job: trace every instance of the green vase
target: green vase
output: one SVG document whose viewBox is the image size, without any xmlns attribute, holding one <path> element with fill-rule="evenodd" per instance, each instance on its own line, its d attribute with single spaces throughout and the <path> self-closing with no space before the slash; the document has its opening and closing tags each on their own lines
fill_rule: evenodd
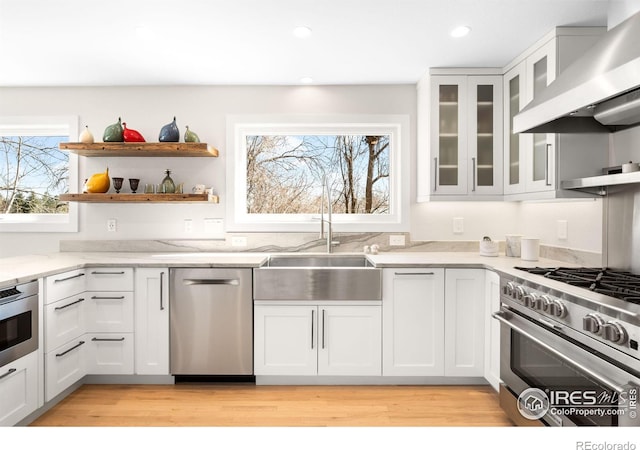
<svg viewBox="0 0 640 450">
<path fill-rule="evenodd" d="M 171 171 L 168 168 L 165 172 L 166 175 L 162 181 L 162 192 L 165 193 L 175 193 L 175 186 L 174 182 L 170 176 Z"/>
<path fill-rule="evenodd" d="M 108 126 L 105 130 L 103 136 L 103 142 L 124 142 L 123 133 L 123 128 L 121 124 L 121 118 L 119 118 L 117 123 Z"/>
</svg>

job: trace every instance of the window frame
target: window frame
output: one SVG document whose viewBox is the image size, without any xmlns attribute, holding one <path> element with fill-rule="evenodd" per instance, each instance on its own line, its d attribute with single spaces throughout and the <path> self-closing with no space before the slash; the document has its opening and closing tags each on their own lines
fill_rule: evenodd
<svg viewBox="0 0 640 450">
<path fill-rule="evenodd" d="M 227 119 L 227 147 L 229 151 L 227 163 L 227 231 L 269 232 L 313 232 L 319 229 L 319 214 L 248 214 L 246 198 L 246 136 L 259 134 L 308 135 L 319 134 L 389 135 L 390 145 L 389 214 L 333 214 L 333 230 L 341 232 L 409 232 L 409 118 L 405 115 L 299 115 L 292 116 L 272 115 L 229 115 Z"/>
<path fill-rule="evenodd" d="M 43 136 L 68 135 L 70 141 L 78 135 L 78 116 L 2 116 L 0 120 L 0 135 L 20 135 Z M 0 232 L 78 232 L 78 204 L 74 202 L 69 202 L 68 214 L 0 214 Z M 76 154 L 69 152 L 69 178 L 68 183 L 70 190 L 78 187 L 78 158 Z"/>
</svg>

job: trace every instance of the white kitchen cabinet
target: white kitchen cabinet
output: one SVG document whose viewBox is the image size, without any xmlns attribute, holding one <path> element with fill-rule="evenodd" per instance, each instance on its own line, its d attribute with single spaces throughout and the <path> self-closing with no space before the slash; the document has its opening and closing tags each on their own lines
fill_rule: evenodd
<svg viewBox="0 0 640 450">
<path fill-rule="evenodd" d="M 87 359 L 86 355 L 87 345 L 86 339 L 83 335 L 68 342 L 45 354 L 45 400 L 49 401 L 66 389 L 81 379 L 87 374 L 86 369 L 86 363 Z"/>
<path fill-rule="evenodd" d="M 87 269 L 87 274 L 86 289 L 89 291 L 132 291 L 134 287 L 134 273 L 133 268 L 127 267 L 95 267 Z"/>
<path fill-rule="evenodd" d="M 275 305 L 254 305 L 254 374 L 262 375 L 381 375 L 381 317 L 380 306 L 353 305 L 296 305 L 279 304 Z"/>
<path fill-rule="evenodd" d="M 429 94 L 420 93 L 418 102 L 428 102 L 429 107 L 421 106 L 419 121 L 429 120 L 429 127 L 419 126 L 419 133 L 429 135 L 428 139 L 421 136 L 419 154 L 429 154 L 430 158 L 420 158 L 419 173 L 431 179 L 428 193 L 423 192 L 426 188 L 423 183 L 419 183 L 419 199 L 428 196 L 432 199 L 487 199 L 502 195 L 502 75 L 496 70 L 493 76 L 490 69 L 475 72 L 471 69 L 431 69 L 428 86 Z M 427 81 L 421 81 L 419 90 L 426 89 Z"/>
<path fill-rule="evenodd" d="M 134 370 L 134 333 L 87 333 L 85 336 L 87 345 L 86 352 L 86 372 L 89 374 L 99 375 L 106 374 L 132 374 Z"/>
<path fill-rule="evenodd" d="M 297 305 L 293 306 L 279 305 L 255 305 L 254 310 L 254 375 L 316 375 L 318 366 L 317 347 L 318 324 L 317 309 L 316 305 Z"/>
<path fill-rule="evenodd" d="M 38 406 L 38 352 L 35 351 L 4 366 L 0 367 L 0 426 L 12 426 L 36 410 Z"/>
<path fill-rule="evenodd" d="M 129 332 L 133 332 L 134 326 L 134 295 L 133 291 L 94 291 L 85 293 L 84 311 L 85 315 L 85 329 L 94 332 L 114 332 L 118 333 Z"/>
<path fill-rule="evenodd" d="M 444 376 L 444 268 L 390 268 L 383 271 L 383 376 Z"/>
<path fill-rule="evenodd" d="M 71 340 L 85 334 L 85 309 L 87 302 L 85 293 L 81 293 L 76 295 L 53 302 L 45 305 L 44 323 L 45 335 L 45 352 L 49 352 Z"/>
<path fill-rule="evenodd" d="M 523 53 L 505 68 L 504 83 L 504 161 L 504 191 L 508 200 L 540 199 L 577 196 L 585 194 L 560 189 L 561 180 L 600 174 L 602 168 L 608 166 L 607 139 L 606 134 L 593 134 L 513 133 L 513 117 L 554 80 L 556 76 L 597 41 L 605 29 L 597 27 L 585 28 L 574 27 L 570 28 L 558 28 Z"/>
<path fill-rule="evenodd" d="M 484 372 L 485 282 L 485 269 L 445 269 L 445 376 L 484 377 Z"/>
<path fill-rule="evenodd" d="M 320 324 L 318 340 L 318 375 L 355 375 L 370 376 L 381 375 L 382 344 L 381 327 L 381 306 L 321 306 L 318 308 Z"/>
<path fill-rule="evenodd" d="M 135 373 L 147 375 L 169 375 L 169 303 L 168 298 L 169 288 L 168 268 L 137 268 L 135 272 Z"/>
<path fill-rule="evenodd" d="M 83 293 L 86 289 L 86 274 L 84 269 L 78 269 L 57 274 L 46 277 L 44 283 L 44 303 L 46 304 L 54 302 L 64 298 Z"/>
<path fill-rule="evenodd" d="M 499 391 L 500 377 L 500 325 L 498 321 L 492 318 L 492 313 L 497 312 L 500 308 L 500 278 L 498 274 L 491 270 L 486 270 L 485 285 L 485 311 L 484 315 L 485 323 L 485 341 L 484 346 L 485 350 L 484 371 L 484 377 L 496 391 Z"/>
</svg>

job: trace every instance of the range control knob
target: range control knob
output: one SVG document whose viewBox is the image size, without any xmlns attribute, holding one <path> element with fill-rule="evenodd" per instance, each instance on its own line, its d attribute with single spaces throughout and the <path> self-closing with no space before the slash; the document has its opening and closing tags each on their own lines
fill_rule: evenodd
<svg viewBox="0 0 640 450">
<path fill-rule="evenodd" d="M 603 332 L 603 328 L 605 323 L 603 319 L 598 315 L 594 313 L 588 313 L 583 319 L 583 330 L 590 332 L 597 335 L 601 335 Z"/>
<path fill-rule="evenodd" d="M 512 282 L 510 281 L 506 283 L 503 289 L 503 293 L 508 296 L 512 296 L 515 288 L 515 284 Z"/>
<path fill-rule="evenodd" d="M 515 299 L 522 301 L 523 301 L 524 298 L 526 294 L 526 292 L 523 286 L 516 286 L 513 293 L 512 297 Z"/>
<path fill-rule="evenodd" d="M 603 337 L 607 340 L 616 344 L 625 344 L 627 340 L 628 336 L 626 330 L 619 324 L 615 322 L 610 321 L 603 325 Z"/>
<path fill-rule="evenodd" d="M 565 305 L 560 300 L 552 299 L 548 306 L 548 313 L 553 316 L 560 318 L 564 318 L 567 314 L 567 310 Z"/>
<path fill-rule="evenodd" d="M 533 293 L 528 293 L 522 298 L 524 306 L 528 308 L 529 308 L 533 309 L 535 304 L 538 297 L 537 294 Z"/>
<path fill-rule="evenodd" d="M 552 300 L 549 296 L 545 295 L 537 296 L 535 300 L 534 308 L 539 311 L 547 311 L 550 304 L 551 304 Z"/>
</svg>

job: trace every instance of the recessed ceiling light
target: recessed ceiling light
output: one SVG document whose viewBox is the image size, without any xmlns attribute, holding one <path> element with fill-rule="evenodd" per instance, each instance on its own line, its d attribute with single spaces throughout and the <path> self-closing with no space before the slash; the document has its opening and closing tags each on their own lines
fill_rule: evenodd
<svg viewBox="0 0 640 450">
<path fill-rule="evenodd" d="M 309 84 L 313 83 L 313 78 L 309 77 L 304 77 L 300 79 L 300 83 L 303 84 Z"/>
<path fill-rule="evenodd" d="M 312 29 L 306 26 L 298 26 L 293 29 L 293 35 L 298 38 L 308 38 L 312 33 Z"/>
<path fill-rule="evenodd" d="M 451 31 L 450 35 L 453 37 L 463 37 L 467 35 L 471 30 L 471 28 L 467 26 L 458 26 Z"/>
</svg>

